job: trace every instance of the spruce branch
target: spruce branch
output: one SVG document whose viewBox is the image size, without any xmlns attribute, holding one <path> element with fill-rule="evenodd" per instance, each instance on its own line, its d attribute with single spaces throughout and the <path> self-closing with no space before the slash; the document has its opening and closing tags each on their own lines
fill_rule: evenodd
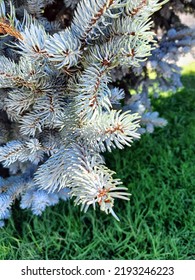
<svg viewBox="0 0 195 280">
<path fill-rule="evenodd" d="M 8 96 L 4 99 L 4 109 L 6 112 L 8 116 L 11 121 L 19 121 L 19 120 L 22 116 L 23 113 L 28 110 L 30 106 L 34 103 L 34 95 L 32 91 L 19 89 L 13 89 L 13 90 L 8 92 Z"/>
<path fill-rule="evenodd" d="M 98 152 L 104 152 L 107 150 L 111 152 L 111 148 L 117 148 L 122 149 L 126 145 L 130 146 L 133 140 L 139 138 L 139 134 L 136 130 L 139 128 L 139 124 L 140 118 L 138 114 L 132 114 L 128 111 L 121 114 L 121 111 L 112 110 L 108 113 L 102 114 L 95 119 L 90 122 L 88 121 L 86 125 L 83 125 L 80 131 L 81 135 L 81 139 L 90 147 L 94 147 Z"/>
<path fill-rule="evenodd" d="M 36 133 L 41 133 L 43 130 L 44 122 L 44 118 L 45 120 L 46 115 L 36 111 L 32 111 L 32 112 L 25 114 L 25 115 L 20 121 L 20 131 L 22 135 L 28 135 L 34 137 L 35 137 Z"/>
<path fill-rule="evenodd" d="M 111 89 L 111 92 L 110 101 L 113 106 L 115 105 L 119 105 L 120 107 L 121 103 L 119 102 L 125 98 L 125 93 L 123 89 L 120 89 L 116 87 L 115 87 Z"/>
<path fill-rule="evenodd" d="M 103 32 L 106 27 L 111 24 L 110 18 L 111 19 L 119 17 L 121 13 L 119 9 L 125 5 L 119 0 L 100 0 L 94 1 L 90 0 L 82 1 L 78 4 L 73 22 L 71 27 L 73 32 L 77 37 L 81 39 L 82 42 L 92 41 L 98 39 Z"/>
<path fill-rule="evenodd" d="M 144 18 L 148 18 L 150 15 L 159 10 L 162 6 L 163 5 L 169 1 L 169 0 L 160 1 L 152 0 L 137 0 L 135 1 L 127 0 L 127 4 L 125 7 L 125 15 L 127 15 L 131 17 L 138 17 L 140 16 Z"/>
<path fill-rule="evenodd" d="M 42 165 L 40 166 L 35 174 L 34 181 L 36 185 L 37 185 L 39 189 L 48 190 L 46 191 L 50 192 L 58 191 L 64 188 L 68 188 L 70 187 L 70 183 L 73 179 L 74 175 L 74 171 L 75 165 L 79 165 L 80 163 L 79 156 L 79 152 L 76 146 L 74 145 L 66 148 L 61 147 L 54 155 L 53 155 Z"/>
<path fill-rule="evenodd" d="M 42 146 L 37 139 L 31 139 L 28 141 L 24 142 L 16 140 L 11 141 L 2 147 L 0 147 L 0 162 L 2 162 L 5 167 L 6 167 L 13 163 L 17 161 L 25 162 L 26 161 L 30 161 L 35 164 L 39 163 L 42 159 L 43 158 L 44 150 Z"/>
<path fill-rule="evenodd" d="M 94 64 L 89 67 L 84 71 L 79 80 L 77 91 L 77 95 L 75 97 L 76 111 L 78 115 L 80 115 L 80 119 L 89 119 L 94 118 L 100 114 L 101 114 L 104 109 L 110 111 L 111 104 L 109 98 L 110 94 L 110 90 L 107 84 L 109 83 L 110 79 L 107 73 L 107 66 L 100 67 L 101 65 Z"/>
<path fill-rule="evenodd" d="M 16 43 L 15 44 L 19 49 L 17 52 L 24 55 L 26 53 L 30 59 L 41 59 L 46 57 L 45 44 L 46 40 L 48 36 L 43 26 L 34 22 L 33 22 L 28 26 L 24 28 L 24 29 L 21 33 L 22 38 Z"/>
<path fill-rule="evenodd" d="M 27 88 L 33 90 L 35 90 L 41 87 L 40 84 L 42 81 L 42 77 L 46 75 L 46 73 L 44 70 L 44 65 L 39 63 L 35 65 L 32 61 L 21 58 L 19 62 L 20 63 L 15 63 L 15 62 L 9 59 L 4 56 L 0 56 L 0 88 Z M 43 81 L 44 85 L 46 81 Z"/>
<path fill-rule="evenodd" d="M 115 198 L 121 198 L 119 199 L 129 200 L 128 196 L 131 195 L 126 192 L 128 188 L 117 186 L 123 183 L 118 179 L 113 179 L 112 176 L 115 173 L 104 166 L 96 166 L 90 171 L 83 169 L 80 170 L 82 172 L 76 171 L 75 178 L 72 184 L 70 195 L 73 197 L 75 197 L 74 202 L 77 206 L 81 204 L 81 210 L 87 211 L 91 204 L 95 210 L 97 203 L 101 210 L 107 214 L 111 213 L 116 220 L 120 221 L 113 209 L 114 203 Z"/>
<path fill-rule="evenodd" d="M 66 30 L 66 31 L 58 33 L 55 34 L 47 39 L 45 49 L 47 53 L 48 58 L 50 61 L 58 63 L 57 68 L 67 67 L 68 69 L 73 66 L 77 66 L 78 60 L 81 56 L 81 44 L 79 40 L 72 34 L 70 30 Z"/>
</svg>

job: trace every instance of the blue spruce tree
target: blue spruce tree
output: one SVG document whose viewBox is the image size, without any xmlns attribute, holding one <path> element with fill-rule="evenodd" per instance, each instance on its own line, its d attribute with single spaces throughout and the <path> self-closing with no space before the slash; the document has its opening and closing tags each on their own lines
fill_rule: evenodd
<svg viewBox="0 0 195 280">
<path fill-rule="evenodd" d="M 140 133 L 146 130 L 152 132 L 154 126 L 164 126 L 167 122 L 158 116 L 157 112 L 150 111 L 150 101 L 147 93 L 150 80 L 143 83 L 140 92 L 131 97 L 129 104 L 122 107 L 121 102 L 125 96 L 124 90 L 114 86 L 112 82 L 117 78 L 117 71 L 126 73 L 127 69 L 131 68 L 134 72 L 142 71 L 148 57 L 152 65 L 161 70 L 167 69 L 165 64 L 156 66 L 155 62 L 159 57 L 160 52 L 165 55 L 164 49 L 161 49 L 161 43 L 157 47 L 151 27 L 153 23 L 150 19 L 152 14 L 161 8 L 167 1 L 147 0 L 78 0 L 72 1 L 64 0 L 64 6 L 72 11 L 66 27 L 57 18 L 50 22 L 45 14 L 48 5 L 54 4 L 54 0 L 38 0 L 16 1 L 15 6 L 10 2 L 0 0 L 0 71 L 0 161 L 4 167 L 9 169 L 9 178 L 0 177 L 0 226 L 4 226 L 4 220 L 10 217 L 12 206 L 17 198 L 22 209 L 31 209 L 35 215 L 40 215 L 46 207 L 57 204 L 60 199 L 66 200 L 70 198 L 85 211 L 91 206 L 95 209 L 98 207 L 107 214 L 112 214 L 118 221 L 119 219 L 114 210 L 115 199 L 129 200 L 130 193 L 120 180 L 115 178 L 115 172 L 107 168 L 102 153 L 117 148 L 121 149 L 125 146 L 131 146 L 132 142 L 140 137 Z M 164 40 L 168 50 L 174 37 L 179 35 L 173 29 Z M 172 74 L 178 70 L 172 66 L 169 78 Z"/>
</svg>

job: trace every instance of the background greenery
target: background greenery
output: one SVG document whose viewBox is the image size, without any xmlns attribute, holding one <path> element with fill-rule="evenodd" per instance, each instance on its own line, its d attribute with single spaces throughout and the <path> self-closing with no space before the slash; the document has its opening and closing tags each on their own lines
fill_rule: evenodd
<svg viewBox="0 0 195 280">
<path fill-rule="evenodd" d="M 116 212 L 121 221 L 117 222 L 112 217 L 91 209 L 85 214 L 79 211 L 79 207 L 73 207 L 73 201 L 63 202 L 56 206 L 47 209 L 41 217 L 32 216 L 31 211 L 23 211 L 16 207 L 13 211 L 13 215 L 4 228 L 0 230 L 0 259 L 84 259 L 195 259 L 195 133 L 195 62 L 184 68 L 183 73 L 183 80 L 184 88 L 175 94 L 165 93 L 159 99 L 153 100 L 154 108 L 164 117 L 168 120 L 168 126 L 162 129 L 156 129 L 152 135 L 143 135 L 140 141 L 133 144 L 131 148 L 126 148 L 120 151 L 118 150 L 106 155 L 108 166 L 117 171 L 117 176 L 121 178 L 132 194 L 130 202 L 117 201 L 115 207 Z"/>
</svg>

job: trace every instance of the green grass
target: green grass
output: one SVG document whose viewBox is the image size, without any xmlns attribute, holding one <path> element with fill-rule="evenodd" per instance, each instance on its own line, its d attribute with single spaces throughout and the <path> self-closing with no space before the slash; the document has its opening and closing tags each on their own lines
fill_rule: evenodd
<svg viewBox="0 0 195 280">
<path fill-rule="evenodd" d="M 153 102 L 155 110 L 168 120 L 168 126 L 163 129 L 156 129 L 152 135 L 145 135 L 131 147 L 107 155 L 107 161 L 110 168 L 114 169 L 132 194 L 130 202 L 116 201 L 115 209 L 121 221 L 117 222 L 112 217 L 98 211 L 94 212 L 92 208 L 85 214 L 79 211 L 79 207 L 73 207 L 72 200 L 47 209 L 41 217 L 33 217 L 30 211 L 24 211 L 14 208 L 12 217 L 0 232 L 0 259 L 91 259 L 187 259 L 195 259 L 195 144 L 195 63 L 184 69 L 183 74 L 184 88 L 174 95 L 164 95 Z"/>
</svg>

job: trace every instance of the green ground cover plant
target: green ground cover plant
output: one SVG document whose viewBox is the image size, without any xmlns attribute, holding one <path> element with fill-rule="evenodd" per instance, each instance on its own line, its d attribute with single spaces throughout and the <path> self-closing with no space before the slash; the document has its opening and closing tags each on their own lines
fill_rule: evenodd
<svg viewBox="0 0 195 280">
<path fill-rule="evenodd" d="M 139 141 L 135 142 L 132 149 L 117 150 L 112 153 L 106 154 L 107 165 L 117 172 L 117 176 L 122 180 L 132 194 L 130 201 L 116 204 L 116 210 L 120 215 L 120 222 L 91 209 L 86 213 L 80 212 L 79 207 L 72 207 L 73 202 L 61 203 L 53 207 L 48 207 L 41 217 L 32 216 L 30 210 L 20 211 L 17 207 L 13 209 L 13 215 L 4 228 L 0 232 L 0 260 L 11 259 L 23 260 L 32 259 L 98 259 L 150 259 L 181 259 L 190 260 L 195 259 L 195 177 L 194 169 L 195 163 L 195 110 L 195 62 L 184 68 L 182 80 L 184 87 L 176 93 L 163 93 L 160 98 L 153 100 L 154 110 L 158 112 L 169 121 L 165 129 L 156 129 L 152 135 L 144 134 Z"/>
</svg>

